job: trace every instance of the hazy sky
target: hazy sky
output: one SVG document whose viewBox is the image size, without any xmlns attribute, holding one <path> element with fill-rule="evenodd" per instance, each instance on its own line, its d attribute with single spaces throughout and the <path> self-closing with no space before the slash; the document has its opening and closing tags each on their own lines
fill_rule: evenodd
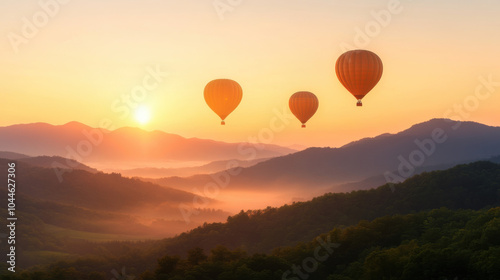
<svg viewBox="0 0 500 280">
<path fill-rule="evenodd" d="M 0 125 L 37 122 L 61 124 L 71 121 L 79 121 L 91 126 L 98 126 L 102 119 L 108 119 L 116 126 L 138 126 L 148 130 L 160 130 L 188 137 L 206 138 L 234 142 L 261 135 L 267 139 L 273 128 L 272 143 L 286 145 L 337 146 L 358 138 L 399 131 L 414 123 L 445 116 L 457 118 L 457 114 L 445 114 L 449 110 L 455 110 L 455 104 L 466 104 L 464 119 L 499 126 L 500 87 L 483 87 L 480 92 L 481 100 L 474 96 L 480 76 L 500 82 L 500 2 L 496 0 L 463 1 L 451 0 L 372 0 L 368 1 L 312 0 L 219 0 L 154 1 L 150 0 L 65 0 L 66 4 L 50 0 L 2 0 L 0 4 L 0 86 L 1 96 Z M 356 101 L 338 81 L 334 71 L 335 60 L 343 53 L 343 47 L 368 49 L 378 54 L 384 63 L 384 73 L 379 85 L 363 100 L 364 108 L 355 107 Z M 221 127 L 219 118 L 208 108 L 203 98 L 203 88 L 211 79 L 230 78 L 240 82 L 244 92 L 242 103 L 226 120 L 227 126 Z M 292 119 L 282 130 L 279 122 L 271 123 L 275 116 L 273 111 L 288 111 L 288 99 L 294 92 L 303 90 L 314 92 L 320 100 L 318 112 L 308 123 L 307 129 L 301 129 L 299 121 Z M 140 125 L 134 114 L 136 104 L 152 115 L 149 123 Z M 159 76 L 158 83 L 150 74 L 155 69 L 169 73 L 166 77 Z M 141 96 L 138 90 L 145 80 L 148 88 Z M 138 101 L 123 101 L 135 91 Z"/>
</svg>

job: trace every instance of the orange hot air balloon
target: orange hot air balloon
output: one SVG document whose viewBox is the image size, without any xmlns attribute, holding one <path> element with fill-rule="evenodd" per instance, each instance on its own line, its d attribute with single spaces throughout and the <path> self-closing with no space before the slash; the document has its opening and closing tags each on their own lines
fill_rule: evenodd
<svg viewBox="0 0 500 280">
<path fill-rule="evenodd" d="M 383 71 L 383 65 L 381 60 L 375 53 L 365 50 L 352 50 L 354 51 L 349 51 L 341 55 L 338 59 L 335 66 L 336 73 L 339 80 L 342 84 L 358 101 L 357 106 L 362 106 L 362 100 L 364 96 L 374 88 L 381 78 Z"/>
<path fill-rule="evenodd" d="M 313 93 L 305 91 L 300 91 L 302 92 L 297 92 L 292 95 L 289 100 L 289 107 L 292 112 L 302 124 L 302 128 L 306 127 L 305 123 L 314 115 L 318 108 L 319 102 L 317 98 Z"/>
<path fill-rule="evenodd" d="M 208 105 L 221 119 L 221 125 L 225 125 L 225 119 L 230 113 L 234 111 L 239 104 L 242 98 L 242 89 L 240 85 L 236 82 L 232 80 L 228 79 L 218 79 L 212 81 L 207 84 L 204 90 L 204 96 L 205 100 Z"/>
</svg>

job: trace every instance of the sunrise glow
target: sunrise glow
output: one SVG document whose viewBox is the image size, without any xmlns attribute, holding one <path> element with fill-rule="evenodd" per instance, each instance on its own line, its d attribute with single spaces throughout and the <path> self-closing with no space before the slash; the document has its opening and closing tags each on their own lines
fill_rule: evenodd
<svg viewBox="0 0 500 280">
<path fill-rule="evenodd" d="M 338 146 L 363 137 L 397 131 L 417 122 L 447 115 L 458 117 L 453 106 L 463 104 L 481 83 L 480 77 L 498 79 L 499 56 L 492 56 L 500 45 L 497 27 L 500 2 L 496 1 L 378 1 L 341 3 L 336 1 L 289 1 L 285 4 L 247 1 L 223 12 L 217 11 L 211 3 L 158 1 L 93 1 L 72 1 L 60 6 L 58 13 L 31 38 L 19 41 L 15 34 L 23 37 L 23 17 L 31 18 L 35 11 L 41 10 L 37 2 L 5 1 L 0 4 L 0 10 L 7 15 L 0 17 L 0 33 L 5 34 L 1 49 L 0 90 L 8 107 L 0 111 L 0 126 L 15 123 L 44 122 L 60 124 L 75 120 L 91 126 L 98 126 L 101 119 L 109 118 L 116 127 L 142 125 L 149 121 L 146 112 L 134 117 L 134 105 L 147 102 L 156 113 L 148 127 L 190 137 L 210 138 L 230 142 L 244 141 L 269 127 L 277 111 L 289 114 L 288 98 L 297 91 L 310 91 L 318 97 L 319 108 L 305 130 L 297 129 L 295 119 L 286 119 L 285 127 L 274 135 L 273 144 L 319 146 Z M 384 65 L 384 73 L 379 83 L 363 100 L 363 108 L 356 108 L 356 101 L 336 78 L 334 67 L 336 59 L 347 49 L 367 49 L 379 55 Z M 228 117 L 226 130 L 220 130 L 220 120 L 207 106 L 203 97 L 203 89 L 210 80 L 228 78 L 237 81 L 244 91 L 240 106 Z M 492 125 L 500 125 L 497 108 L 500 98 L 498 92 L 466 114 L 468 120 L 483 122 Z M 125 111 L 112 110 L 115 100 L 127 106 L 133 118 L 123 117 Z M 94 114 L 88 114 L 91 107 Z"/>
<path fill-rule="evenodd" d="M 151 113 L 149 108 L 145 106 L 142 105 L 136 109 L 135 112 L 135 119 L 139 124 L 144 125 L 148 123 L 151 119 Z"/>
</svg>

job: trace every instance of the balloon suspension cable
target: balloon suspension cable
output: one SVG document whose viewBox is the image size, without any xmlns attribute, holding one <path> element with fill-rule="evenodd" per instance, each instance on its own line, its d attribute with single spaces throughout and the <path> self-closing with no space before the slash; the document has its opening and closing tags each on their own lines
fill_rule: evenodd
<svg viewBox="0 0 500 280">
<path fill-rule="evenodd" d="M 221 125 L 225 125 L 225 121 L 223 119 L 221 122 Z"/>
<path fill-rule="evenodd" d="M 357 106 L 363 106 L 361 99 L 359 99 L 357 103 Z"/>
<path fill-rule="evenodd" d="M 302 128 L 306 128 L 306 125 L 304 124 L 302 124 Z"/>
</svg>

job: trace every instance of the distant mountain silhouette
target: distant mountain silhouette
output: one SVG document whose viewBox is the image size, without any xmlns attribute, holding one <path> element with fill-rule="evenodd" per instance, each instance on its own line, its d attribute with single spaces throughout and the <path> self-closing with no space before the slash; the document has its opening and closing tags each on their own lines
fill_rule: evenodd
<svg viewBox="0 0 500 280">
<path fill-rule="evenodd" d="M 5 151 L 0 151 L 0 158 L 15 160 L 23 158 L 27 158 L 30 157 L 30 156 L 18 153 L 11 152 Z"/>
<path fill-rule="evenodd" d="M 145 162 L 192 161 L 210 161 L 234 159 L 244 160 L 280 156 L 295 152 L 295 150 L 275 145 L 262 145 L 263 149 L 257 149 L 247 143 L 227 143 L 195 138 L 185 138 L 178 135 L 157 131 L 148 132 L 137 128 L 120 128 L 112 131 L 101 129 L 96 129 L 77 122 L 72 122 L 57 126 L 44 123 L 21 124 L 4 127 L 0 127 L 0 150 L 28 154 L 34 156 L 44 155 L 59 156 L 70 158 L 83 162 L 113 162 L 122 161 Z"/>
<path fill-rule="evenodd" d="M 381 175 L 370 177 L 361 181 L 348 183 L 336 186 L 335 189 L 339 191 L 363 190 L 373 188 L 374 186 L 378 186 L 387 183 L 386 177 L 382 174 Z M 440 170 L 445 170 L 451 168 L 457 164 L 451 163 L 450 164 L 434 165 L 420 167 L 416 168 L 415 174 L 419 174 L 425 172 Z M 495 157 L 486 158 L 481 161 L 489 161 L 495 163 L 500 164 L 500 156 Z M 475 161 L 463 161 L 462 164 L 470 163 Z"/>
<path fill-rule="evenodd" d="M 64 180 L 60 181 L 55 170 L 43 165 L 50 165 L 54 157 L 36 157 L 17 160 L 0 159 L 0 165 L 5 166 L 10 162 L 16 162 L 16 198 L 17 210 L 27 214 L 36 216 L 47 224 L 79 230 L 97 231 L 104 228 L 108 232 L 116 231 L 114 223 L 126 224 L 126 217 L 134 217 L 130 223 L 140 224 L 144 226 L 140 231 L 130 230 L 129 234 L 135 234 L 139 232 L 163 236 L 176 234 L 208 221 L 217 221 L 226 217 L 229 213 L 218 210 L 208 209 L 196 209 L 201 213 L 190 218 L 192 223 L 187 224 L 178 208 L 180 204 L 194 209 L 193 201 L 198 196 L 191 193 L 164 187 L 135 179 L 130 179 L 123 177 L 119 174 L 106 174 L 87 167 L 90 170 L 75 170 L 61 173 Z M 74 217 L 77 221 L 95 218 L 101 220 L 89 221 L 79 228 L 76 221 L 69 226 L 71 215 L 79 215 Z M 0 172 L 1 178 L 7 178 L 7 168 L 2 168 Z M 153 222 L 149 228 L 145 226 L 142 220 Z M 1 193 L 3 199 L 7 200 L 6 191 Z M 109 216 L 109 220 L 101 221 L 103 216 Z M 128 227 L 121 230 L 122 234 L 127 233 Z M 207 197 L 203 200 L 213 201 Z M 61 214 L 57 211 L 68 211 Z M 150 227 L 155 227 L 154 233 Z M 55 160 L 62 160 L 56 156 Z"/>
<path fill-rule="evenodd" d="M 180 202 L 191 203 L 195 195 L 187 192 L 163 187 L 154 184 L 132 179 L 125 178 L 118 174 L 106 174 L 101 172 L 93 174 L 82 170 L 76 170 L 63 174 L 63 180 L 59 181 L 53 169 L 49 168 L 42 168 L 24 163 L 24 161 L 17 161 L 16 171 L 16 183 L 22 187 L 17 188 L 16 193 L 40 199 L 73 205 L 98 210 L 120 211 L 124 210 L 132 212 L 137 208 L 148 206 L 156 206 L 168 202 L 172 203 L 174 207 Z M 0 159 L 0 163 L 7 165 L 8 160 Z"/>
<path fill-rule="evenodd" d="M 300 152 L 267 160 L 251 167 L 242 169 L 240 174 L 232 177 L 228 189 L 278 190 L 284 193 L 293 193 L 299 191 L 305 191 L 309 198 L 327 191 L 346 191 L 345 184 L 361 181 L 373 177 L 382 178 L 386 181 L 401 181 L 419 172 L 445 168 L 458 164 L 492 157 L 500 154 L 500 127 L 492 127 L 472 122 L 465 122 L 459 123 L 445 119 L 434 119 L 429 121 L 415 125 L 408 129 L 396 134 L 384 134 L 377 137 L 364 139 L 356 141 L 339 148 L 310 148 Z M 155 181 L 163 185 L 185 189 L 213 182 L 215 178 L 225 178 L 225 172 L 208 175 L 199 175 L 187 178 L 165 178 Z M 381 181 L 376 181 L 372 187 L 380 186 Z M 337 188 L 340 184 L 345 187 Z"/>
<path fill-rule="evenodd" d="M 155 168 L 151 167 L 147 168 L 121 169 L 116 169 L 104 170 L 110 172 L 120 173 L 124 176 L 130 177 L 134 177 L 157 178 L 173 176 L 186 177 L 195 175 L 200 174 L 209 174 L 218 172 L 226 170 L 228 166 L 232 166 L 236 165 L 240 167 L 249 167 L 264 161 L 268 160 L 268 158 L 264 158 L 260 159 L 250 160 L 249 161 L 233 159 L 231 160 L 224 160 L 211 162 L 207 164 L 200 166 L 193 167 L 173 168 Z"/>
<path fill-rule="evenodd" d="M 31 157 L 21 158 L 16 161 L 28 163 L 35 166 L 47 168 L 61 167 L 62 166 L 68 169 L 77 170 L 83 170 L 92 173 L 96 173 L 99 171 L 96 169 L 88 166 L 72 159 L 69 159 L 57 156 L 39 156 L 35 157 Z"/>
<path fill-rule="evenodd" d="M 301 145 L 297 144 L 292 145 L 288 146 L 288 148 L 293 149 L 299 151 L 300 151 L 304 150 L 308 148 L 308 146 Z"/>
<path fill-rule="evenodd" d="M 14 160 L 18 162 L 23 162 L 35 166 L 47 168 L 62 168 L 70 170 L 83 170 L 92 173 L 98 172 L 98 170 L 90 167 L 86 165 L 75 160 L 61 157 L 57 156 L 40 156 L 32 157 L 27 155 L 11 152 L 2 151 L 0 154 L 0 159 Z"/>
</svg>

